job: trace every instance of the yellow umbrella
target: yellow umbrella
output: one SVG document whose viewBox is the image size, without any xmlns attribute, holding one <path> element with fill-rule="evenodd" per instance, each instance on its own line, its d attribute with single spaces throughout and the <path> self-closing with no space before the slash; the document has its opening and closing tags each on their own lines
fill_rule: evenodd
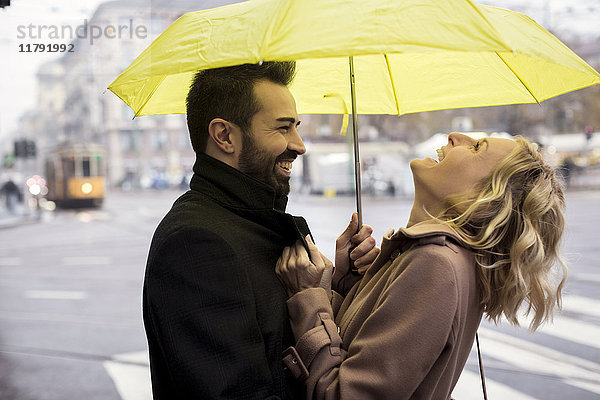
<svg viewBox="0 0 600 400">
<path fill-rule="evenodd" d="M 357 194 L 357 210 L 361 215 L 360 174 L 356 120 L 356 114 L 397 114 L 453 108 L 536 102 L 570 91 L 600 83 L 600 75 L 552 35 L 523 14 L 487 6 L 477 5 L 468 0 L 289 0 L 255 0 L 186 14 L 176 21 L 145 50 L 108 88 L 134 110 L 136 116 L 154 114 L 185 113 L 185 99 L 192 77 L 197 70 L 264 61 L 293 60 L 298 61 L 298 72 L 291 89 L 296 98 L 299 113 L 347 113 L 350 107 L 353 114 Z"/>
</svg>

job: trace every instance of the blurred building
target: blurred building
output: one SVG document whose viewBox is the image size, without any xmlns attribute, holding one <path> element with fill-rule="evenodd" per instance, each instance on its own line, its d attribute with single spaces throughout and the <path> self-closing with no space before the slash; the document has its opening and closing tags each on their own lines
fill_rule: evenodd
<svg viewBox="0 0 600 400">
<path fill-rule="evenodd" d="M 61 142 L 91 142 L 103 145 L 107 151 L 107 181 L 110 187 L 162 187 L 177 184 L 189 175 L 195 158 L 190 143 L 184 115 L 148 116 L 133 119 L 133 111 L 106 88 L 152 41 L 183 13 L 233 3 L 237 0 L 132 0 L 104 2 L 85 23 L 102 29 L 104 33 L 100 38 L 91 38 L 90 34 L 73 39 L 74 51 L 43 65 L 38 72 L 37 108 L 22 117 L 19 129 L 21 138 L 35 138 L 38 146 L 37 171 L 42 172 L 44 154 Z M 392 142 L 403 141 L 412 146 L 430 137 L 433 132 L 447 132 L 454 125 L 457 130 L 507 131 L 514 133 L 528 133 L 532 138 L 543 137 L 557 133 L 577 131 L 577 124 L 599 126 L 590 116 L 596 115 L 593 100 L 583 96 L 593 96 L 592 90 L 571 96 L 545 102 L 543 107 L 536 105 L 519 105 L 478 109 L 447 110 L 398 116 L 362 115 L 358 118 L 362 142 Z M 302 115 L 301 133 L 314 152 L 316 161 L 320 146 L 332 142 L 345 143 L 345 139 L 337 134 L 342 124 L 340 115 Z M 595 41 L 574 50 L 593 65 L 600 65 L 600 42 Z M 313 173 L 310 179 L 316 182 L 318 177 Z"/>
<path fill-rule="evenodd" d="M 124 184 L 128 187 L 175 184 L 181 181 L 183 176 L 188 175 L 194 159 L 189 140 L 184 115 L 157 116 L 133 118 L 133 111 L 106 88 L 152 41 L 183 13 L 223 5 L 234 1 L 219 0 L 207 1 L 181 0 L 166 1 L 144 0 L 114 1 L 101 4 L 89 20 L 82 21 L 85 25 L 73 41 L 73 52 L 65 52 L 61 58 L 43 65 L 38 72 L 37 111 L 23 118 L 21 130 L 34 132 L 40 150 L 39 165 L 44 155 L 60 142 L 91 142 L 103 145 L 107 148 L 107 176 L 109 185 L 116 186 Z M 92 25 L 102 30 L 102 37 L 92 37 Z"/>
<path fill-rule="evenodd" d="M 38 71 L 37 76 L 37 99 L 36 108 L 37 112 L 33 121 L 35 125 L 34 129 L 36 134 L 32 136 L 36 138 L 38 147 L 44 149 L 48 148 L 65 139 L 64 127 L 67 123 L 67 116 L 65 110 L 67 95 L 67 90 L 65 76 L 65 68 L 61 60 L 53 60 L 42 65 Z"/>
<path fill-rule="evenodd" d="M 583 43 L 577 45 L 574 51 L 587 62 L 594 67 L 599 68 L 600 66 L 600 37 L 592 41 L 587 41 Z"/>
</svg>

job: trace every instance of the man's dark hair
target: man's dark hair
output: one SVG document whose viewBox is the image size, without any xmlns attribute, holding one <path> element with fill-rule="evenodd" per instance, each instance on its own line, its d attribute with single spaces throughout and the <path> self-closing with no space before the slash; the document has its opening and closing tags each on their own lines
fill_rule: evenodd
<svg viewBox="0 0 600 400">
<path fill-rule="evenodd" d="M 187 115 L 187 122 L 193 149 L 197 153 L 205 153 L 208 135 L 208 127 L 213 118 L 221 118 L 239 126 L 244 133 L 250 129 L 251 118 L 259 111 L 261 106 L 255 97 L 253 89 L 258 80 L 266 80 L 287 86 L 291 83 L 295 75 L 296 65 L 294 61 L 285 62 L 264 62 L 260 64 L 246 64 L 198 71 L 195 76 L 189 90 L 186 101 Z"/>
</svg>

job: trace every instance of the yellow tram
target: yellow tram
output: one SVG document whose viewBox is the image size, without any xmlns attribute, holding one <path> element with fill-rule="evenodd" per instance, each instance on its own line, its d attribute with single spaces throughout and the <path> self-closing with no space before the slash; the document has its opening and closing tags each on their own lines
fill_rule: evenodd
<svg viewBox="0 0 600 400">
<path fill-rule="evenodd" d="M 71 144 L 60 145 L 47 155 L 45 166 L 48 190 L 47 199 L 55 202 L 58 207 L 69 208 L 92 207 L 100 207 L 104 199 L 105 193 L 105 149 L 100 145 L 88 143 Z"/>
</svg>

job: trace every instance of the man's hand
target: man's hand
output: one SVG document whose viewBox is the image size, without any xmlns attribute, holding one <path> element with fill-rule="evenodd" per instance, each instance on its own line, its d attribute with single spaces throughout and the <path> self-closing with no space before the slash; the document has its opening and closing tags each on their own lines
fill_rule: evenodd
<svg viewBox="0 0 600 400">
<path fill-rule="evenodd" d="M 354 262 L 354 268 L 357 269 L 359 274 L 363 275 L 380 252 L 380 249 L 376 247 L 376 242 L 372 235 L 373 231 L 371 227 L 367 225 L 363 225 L 359 232 L 358 227 L 358 215 L 355 211 L 352 215 L 351 221 L 345 231 L 340 235 L 336 241 L 335 266 L 333 277 L 333 282 L 338 282 L 350 272 L 351 260 Z"/>
<path fill-rule="evenodd" d="M 331 280 L 333 266 L 332 262 L 325 257 L 312 242 L 308 234 L 306 238 L 310 254 L 310 258 L 301 241 L 297 241 L 293 246 L 285 247 L 281 256 L 277 262 L 276 267 L 276 273 L 286 288 L 287 292 L 290 297 L 303 290 L 316 287 L 322 287 L 330 294 Z"/>
</svg>

